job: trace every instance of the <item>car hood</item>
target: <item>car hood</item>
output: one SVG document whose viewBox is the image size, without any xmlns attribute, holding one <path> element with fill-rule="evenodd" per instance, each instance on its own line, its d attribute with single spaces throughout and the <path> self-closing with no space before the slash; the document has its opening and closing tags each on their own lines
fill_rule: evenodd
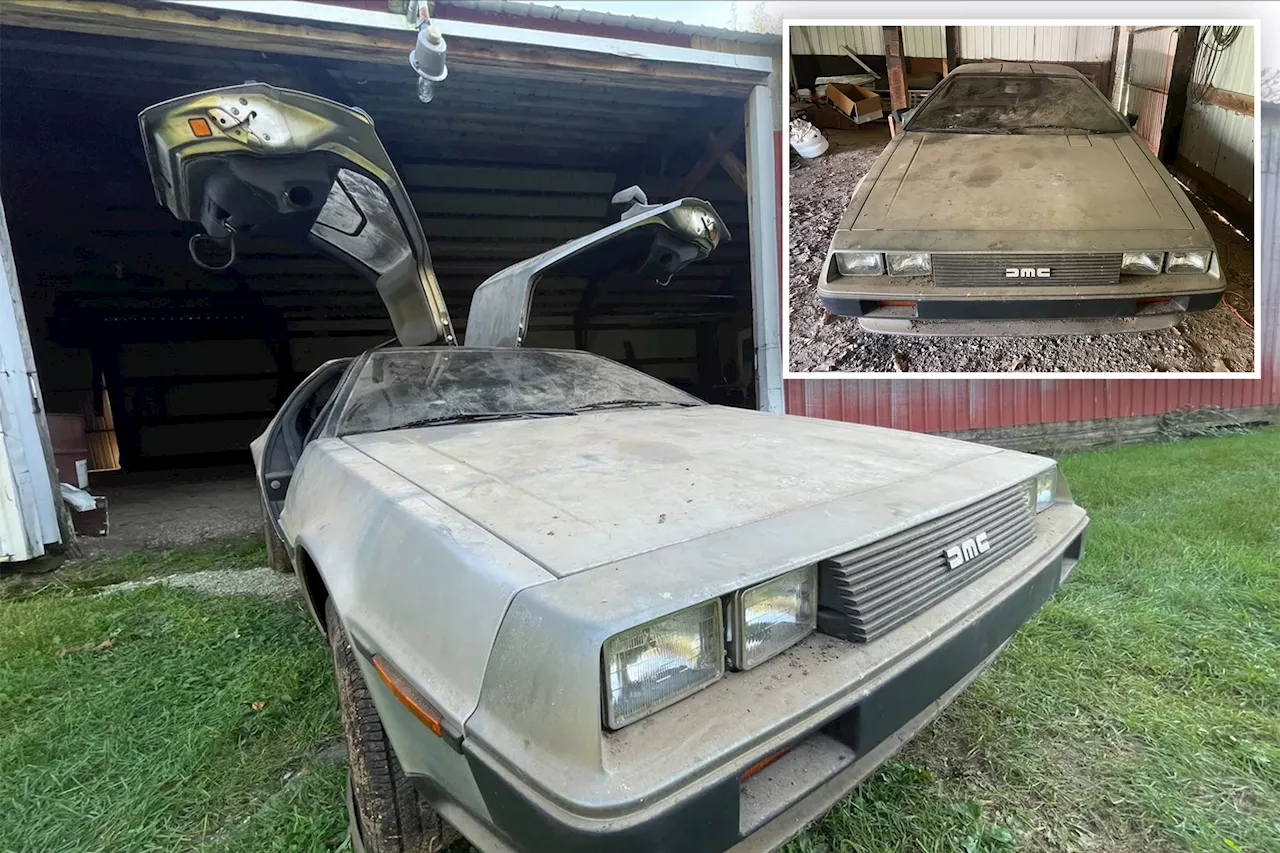
<svg viewBox="0 0 1280 853">
<path fill-rule="evenodd" d="M 1168 182 L 1132 135 L 1043 134 L 1001 135 L 907 132 L 893 148 L 852 223 L 840 227 L 863 230 L 1014 232 L 1047 231 L 1185 230 L 1195 227 Z"/>
<path fill-rule="evenodd" d="M 701 405 L 697 407 L 599 411 L 568 417 L 455 425 L 348 436 L 349 443 L 497 535 L 559 577 L 702 536 L 918 478 L 940 470 L 1008 451 L 920 434 L 817 419 L 771 415 L 745 410 Z M 929 505 L 947 503 L 948 496 L 926 495 Z"/>
</svg>

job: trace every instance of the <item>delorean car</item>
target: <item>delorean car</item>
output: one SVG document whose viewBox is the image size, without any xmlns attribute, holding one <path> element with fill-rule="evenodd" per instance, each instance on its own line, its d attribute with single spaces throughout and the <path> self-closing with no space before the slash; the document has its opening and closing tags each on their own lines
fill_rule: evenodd
<svg viewBox="0 0 1280 853">
<path fill-rule="evenodd" d="M 291 235 L 348 262 L 383 297 L 397 341 L 323 365 L 300 384 L 252 447 L 272 560 L 297 574 L 311 614 L 331 647 L 350 765 L 349 804 L 354 849 L 386 853 L 441 851 L 463 838 L 485 852 L 771 851 L 804 829 L 925 725 L 987 666 L 1014 632 L 1054 593 L 1081 557 L 1088 518 L 1048 458 L 921 434 L 709 405 L 640 372 L 586 352 L 523 348 L 533 287 L 549 271 L 590 269 L 660 281 L 710 254 L 728 234 L 712 206 L 694 198 L 651 206 L 634 190 L 620 221 L 493 275 L 475 291 L 463 345 L 449 320 L 417 215 L 366 113 L 303 93 L 252 83 L 190 95 L 145 109 L 139 124 L 159 201 L 225 250 L 260 233 Z"/>
</svg>

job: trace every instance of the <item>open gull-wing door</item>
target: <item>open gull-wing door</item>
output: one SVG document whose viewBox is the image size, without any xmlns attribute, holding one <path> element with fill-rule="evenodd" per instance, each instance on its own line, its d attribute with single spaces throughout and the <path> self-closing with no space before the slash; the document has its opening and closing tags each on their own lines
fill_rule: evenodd
<svg viewBox="0 0 1280 853">
<path fill-rule="evenodd" d="M 363 112 L 310 94 L 253 83 L 192 94 L 151 106 L 139 115 L 140 129 L 158 200 L 179 219 L 201 223 L 208 237 L 192 238 L 192 255 L 200 263 L 200 239 L 222 248 L 219 268 L 233 261 L 236 242 L 257 234 L 304 240 L 351 266 L 376 286 L 401 344 L 455 343 L 450 319 L 431 264 L 425 237 L 410 199 L 376 133 L 371 119 Z"/>
<path fill-rule="evenodd" d="M 632 187 L 617 194 L 613 203 L 628 206 L 619 222 L 504 269 L 481 284 L 474 293 L 466 328 L 466 346 L 505 347 L 520 346 L 527 333 L 533 293 L 538 281 L 553 271 L 557 275 L 598 279 L 615 273 L 666 284 L 672 275 L 690 263 L 706 258 L 729 233 L 711 204 L 691 197 L 661 205 L 650 205 L 638 187 Z"/>
</svg>

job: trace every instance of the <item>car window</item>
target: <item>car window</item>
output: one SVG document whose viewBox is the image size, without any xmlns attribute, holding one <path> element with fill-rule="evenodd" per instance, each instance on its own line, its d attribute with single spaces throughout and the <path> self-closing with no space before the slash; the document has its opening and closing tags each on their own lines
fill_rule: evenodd
<svg viewBox="0 0 1280 853">
<path fill-rule="evenodd" d="M 1077 78 L 1022 75 L 1018 76 L 997 76 L 985 74 L 961 74 L 944 81 L 941 89 L 918 109 L 906 127 L 910 131 L 974 132 L 1042 132 L 1060 129 L 1090 132 L 1123 133 L 1129 129 L 1098 93 L 1085 81 Z"/>
<path fill-rule="evenodd" d="M 697 399 L 665 383 L 613 361 L 584 352 L 528 349 L 442 348 L 405 348 L 372 351 L 356 376 L 338 422 L 337 435 L 389 430 L 408 426 L 471 419 L 570 414 L 596 407 L 619 405 L 702 405 Z"/>
</svg>

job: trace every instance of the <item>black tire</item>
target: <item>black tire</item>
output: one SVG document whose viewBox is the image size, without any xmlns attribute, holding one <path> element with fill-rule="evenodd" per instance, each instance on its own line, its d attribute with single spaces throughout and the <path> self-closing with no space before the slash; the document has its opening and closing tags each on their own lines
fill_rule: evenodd
<svg viewBox="0 0 1280 853">
<path fill-rule="evenodd" d="M 363 848 L 370 853 L 435 853 L 446 850 L 462 837 L 419 795 L 405 775 L 383 727 L 334 605 L 331 600 L 326 603 L 326 621 L 334 663 L 339 706 L 349 756 L 351 795 L 355 813 L 351 815 L 352 831 L 359 833 Z"/>
</svg>

